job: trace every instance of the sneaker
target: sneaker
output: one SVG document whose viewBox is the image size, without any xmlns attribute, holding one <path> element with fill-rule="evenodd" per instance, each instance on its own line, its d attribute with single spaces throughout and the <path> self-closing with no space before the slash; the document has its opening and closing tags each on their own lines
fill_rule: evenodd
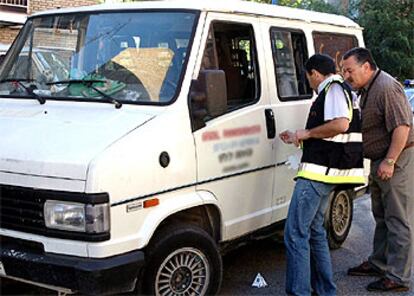
<svg viewBox="0 0 414 296">
<path fill-rule="evenodd" d="M 383 276 L 384 274 L 376 269 L 367 261 L 366 261 L 361 264 L 355 267 L 348 269 L 348 270 L 347 274 L 351 276 Z"/>
<path fill-rule="evenodd" d="M 385 277 L 373 282 L 368 285 L 367 288 L 368 291 L 387 292 L 404 292 L 409 291 L 409 287 L 405 286 L 394 281 Z"/>
</svg>

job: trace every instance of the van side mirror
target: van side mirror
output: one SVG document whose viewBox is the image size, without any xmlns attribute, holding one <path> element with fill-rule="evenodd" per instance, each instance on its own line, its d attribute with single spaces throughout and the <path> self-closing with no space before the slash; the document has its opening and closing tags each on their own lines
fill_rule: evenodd
<svg viewBox="0 0 414 296">
<path fill-rule="evenodd" d="M 193 131 L 197 130 L 205 126 L 205 122 L 211 119 L 226 113 L 227 109 L 227 93 L 225 72 L 222 70 L 201 70 L 197 80 L 193 80 L 190 89 L 190 107 L 193 129 Z"/>
</svg>

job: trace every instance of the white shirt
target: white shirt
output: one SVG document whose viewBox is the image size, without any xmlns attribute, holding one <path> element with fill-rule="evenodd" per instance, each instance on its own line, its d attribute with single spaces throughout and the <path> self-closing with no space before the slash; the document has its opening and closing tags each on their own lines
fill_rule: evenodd
<svg viewBox="0 0 414 296">
<path fill-rule="evenodd" d="M 346 118 L 351 120 L 349 112 L 349 108 L 348 106 L 346 97 L 343 88 L 339 84 L 333 83 L 329 88 L 325 98 L 324 113 L 324 117 L 325 121 L 332 120 L 338 118 Z M 343 79 L 338 75 L 332 75 L 324 80 L 318 87 L 318 93 L 320 93 L 326 86 L 329 83 L 334 79 L 339 79 L 337 78 Z"/>
</svg>

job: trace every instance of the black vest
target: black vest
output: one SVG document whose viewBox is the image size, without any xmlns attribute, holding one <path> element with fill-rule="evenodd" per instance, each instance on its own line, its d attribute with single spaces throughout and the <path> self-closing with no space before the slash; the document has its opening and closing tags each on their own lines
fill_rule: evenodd
<svg viewBox="0 0 414 296">
<path fill-rule="evenodd" d="M 330 82 L 320 93 L 312 105 L 309 114 L 306 126 L 306 129 L 310 129 L 326 123 L 324 119 L 325 99 L 327 91 L 333 83 L 339 84 L 343 88 L 349 110 L 351 119 L 349 128 L 346 132 L 331 138 L 317 139 L 313 138 L 303 141 L 303 154 L 298 174 L 299 177 L 332 184 L 353 184 L 357 185 L 365 183 L 363 168 L 362 139 L 360 115 L 358 108 L 353 108 L 351 91 L 348 86 L 341 81 L 335 79 Z"/>
</svg>

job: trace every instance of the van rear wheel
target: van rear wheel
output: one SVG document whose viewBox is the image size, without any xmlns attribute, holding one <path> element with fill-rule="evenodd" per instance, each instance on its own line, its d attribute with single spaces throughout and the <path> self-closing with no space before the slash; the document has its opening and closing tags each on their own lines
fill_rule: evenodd
<svg viewBox="0 0 414 296">
<path fill-rule="evenodd" d="M 326 228 L 329 246 L 332 249 L 336 249 L 340 248 L 343 243 L 346 239 L 349 233 L 352 222 L 353 216 L 353 204 L 354 190 L 337 190 L 332 193 L 330 199 L 329 205 L 325 215 L 325 226 Z"/>
<path fill-rule="evenodd" d="M 148 246 L 146 271 L 144 275 L 143 290 L 145 294 L 158 295 L 213 295 L 217 293 L 220 287 L 222 275 L 222 261 L 215 242 L 203 229 L 195 226 L 181 224 L 166 228 L 158 234 L 153 243 Z"/>
</svg>

